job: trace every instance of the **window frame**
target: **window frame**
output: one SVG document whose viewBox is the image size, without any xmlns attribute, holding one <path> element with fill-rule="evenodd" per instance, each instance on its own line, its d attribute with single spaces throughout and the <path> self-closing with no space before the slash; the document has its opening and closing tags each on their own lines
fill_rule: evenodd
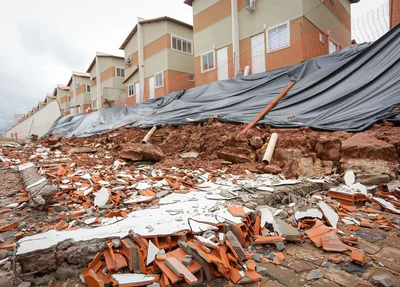
<svg viewBox="0 0 400 287">
<path fill-rule="evenodd" d="M 154 74 L 154 87 L 155 89 L 160 88 L 164 86 L 164 78 L 163 71 L 159 72 Z M 157 87 L 157 75 L 160 75 L 161 73 L 161 85 L 158 85 Z"/>
<path fill-rule="evenodd" d="M 86 84 L 86 93 L 90 93 L 91 91 L 91 85 L 90 84 Z M 88 89 L 89 87 L 89 91 Z"/>
<path fill-rule="evenodd" d="M 125 78 L 125 69 L 122 67 L 115 67 L 115 77 L 118 78 Z M 122 76 L 118 76 L 118 69 L 124 70 L 123 71 L 123 76 L 121 77 Z"/>
<path fill-rule="evenodd" d="M 201 73 L 209 72 L 215 70 L 216 68 L 216 55 L 215 50 L 211 50 L 207 52 L 200 55 L 200 57 L 201 63 L 200 61 L 201 67 Z M 209 53 L 213 53 L 213 60 L 214 64 L 213 68 L 209 68 L 205 70 L 203 69 L 204 65 L 203 60 L 203 56 L 206 55 L 211 54 Z M 208 60 L 208 57 L 207 58 Z"/>
<path fill-rule="evenodd" d="M 324 33 L 320 31 L 319 34 L 319 39 L 320 43 L 325 44 L 325 37 Z"/>
<path fill-rule="evenodd" d="M 266 48 L 267 54 L 270 53 L 278 51 L 284 49 L 290 48 L 291 43 L 290 42 L 291 37 L 290 32 L 290 21 L 286 21 L 286 22 L 281 23 L 272 27 L 266 29 Z M 288 45 L 274 49 L 271 50 L 269 47 L 269 42 L 270 38 L 269 35 L 269 31 L 280 27 L 284 25 L 286 25 L 287 31 L 288 31 L 287 36 Z"/>
<path fill-rule="evenodd" d="M 189 55 L 193 55 L 193 41 L 173 34 L 171 34 L 171 50 L 175 51 Z M 184 41 L 191 44 L 191 52 L 184 52 L 183 49 L 183 41 Z M 181 46 L 182 50 L 180 50 L 176 48 L 173 47 L 173 39 L 176 38 L 176 40 L 181 40 Z M 178 41 L 176 44 L 177 48 L 178 46 Z"/>
<path fill-rule="evenodd" d="M 132 83 L 128 85 L 128 98 L 130 97 L 134 97 L 136 94 L 135 87 L 135 83 Z M 131 95 L 130 92 L 130 87 L 132 87 L 132 89 L 133 93 Z"/>
</svg>

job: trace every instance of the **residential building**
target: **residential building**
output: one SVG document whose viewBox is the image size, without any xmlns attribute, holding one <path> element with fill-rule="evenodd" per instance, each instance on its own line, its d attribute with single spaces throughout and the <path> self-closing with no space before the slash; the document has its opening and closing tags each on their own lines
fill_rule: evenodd
<svg viewBox="0 0 400 287">
<path fill-rule="evenodd" d="M 394 28 L 394 27 L 400 23 L 400 0 L 389 0 L 390 14 L 390 29 Z"/>
<path fill-rule="evenodd" d="M 125 105 L 125 86 L 123 83 L 125 76 L 125 64 L 124 57 L 116 56 L 108 54 L 97 52 L 87 71 L 90 76 L 90 92 L 91 96 L 90 98 L 91 106 L 94 110 L 105 106 L 121 106 Z"/>
<path fill-rule="evenodd" d="M 53 89 L 53 94 L 52 94 L 57 100 L 59 102 L 61 113 L 64 114 L 70 106 L 70 89 L 68 86 L 62 85 L 57 85 L 57 87 Z"/>
<path fill-rule="evenodd" d="M 243 73 L 248 65 L 251 74 L 262 72 L 296 64 L 314 57 L 332 52 L 351 44 L 351 3 L 356 3 L 360 0 L 216 0 L 184 0 L 185 4 L 192 6 L 193 10 L 193 30 L 196 86 L 215 81 L 227 79 Z"/>
<path fill-rule="evenodd" d="M 91 107 L 91 85 L 90 74 L 87 73 L 73 72 L 71 77 L 67 85 L 70 89 L 69 98 L 70 106 L 66 110 L 66 114 L 73 114 L 82 113 L 86 110 Z"/>
<path fill-rule="evenodd" d="M 172 92 L 188 89 L 194 87 L 193 34 L 193 26 L 169 17 L 161 17 L 148 20 L 138 18 L 138 23 L 124 41 L 120 48 L 124 51 L 126 63 L 125 66 L 125 81 L 126 103 L 129 105 L 146 100 L 160 97 Z"/>
</svg>

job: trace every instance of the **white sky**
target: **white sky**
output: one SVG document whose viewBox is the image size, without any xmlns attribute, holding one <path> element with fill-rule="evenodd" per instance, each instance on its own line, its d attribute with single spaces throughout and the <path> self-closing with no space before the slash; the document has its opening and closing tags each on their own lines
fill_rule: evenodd
<svg viewBox="0 0 400 287">
<path fill-rule="evenodd" d="M 188 23 L 192 24 L 192 9 L 181 0 L 116 0 L 112 1 L 98 0 L 29 0 L 7 1 L 3 0 L 0 11 L 0 109 L 0 129 L 10 122 L 14 114 L 23 114 L 45 98 L 46 93 L 51 93 L 56 84 L 67 84 L 72 71 L 78 71 L 85 72 L 97 51 L 119 55 L 123 55 L 119 48 L 122 43 L 137 22 L 137 16 L 148 19 L 163 16 L 169 16 Z M 359 4 L 353 5 L 352 15 L 356 17 L 384 4 L 387 0 L 361 0 Z"/>
</svg>

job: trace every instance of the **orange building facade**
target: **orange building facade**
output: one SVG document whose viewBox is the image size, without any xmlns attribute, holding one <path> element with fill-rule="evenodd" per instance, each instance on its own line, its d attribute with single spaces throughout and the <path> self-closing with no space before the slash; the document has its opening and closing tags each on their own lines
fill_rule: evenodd
<svg viewBox="0 0 400 287">
<path fill-rule="evenodd" d="M 195 84 L 197 86 L 216 81 L 230 78 L 247 72 L 253 74 L 300 63 L 308 59 L 333 52 L 351 44 L 351 5 L 359 0 L 335 0 L 329 1 L 309 0 L 191 0 L 184 1 L 193 8 L 193 24 Z"/>
</svg>

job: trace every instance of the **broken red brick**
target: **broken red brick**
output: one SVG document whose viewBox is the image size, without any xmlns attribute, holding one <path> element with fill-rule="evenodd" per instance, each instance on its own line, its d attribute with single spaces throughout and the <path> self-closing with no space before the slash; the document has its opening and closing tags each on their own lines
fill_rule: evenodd
<svg viewBox="0 0 400 287">
<path fill-rule="evenodd" d="M 364 265 L 366 261 L 366 256 L 364 251 L 360 251 L 356 249 L 353 249 L 350 255 L 350 261 L 356 263 L 360 265 Z"/>
<path fill-rule="evenodd" d="M 20 222 L 16 221 L 12 223 L 4 226 L 0 227 L 0 232 L 8 231 L 13 230 L 18 227 L 19 223 Z"/>
</svg>

